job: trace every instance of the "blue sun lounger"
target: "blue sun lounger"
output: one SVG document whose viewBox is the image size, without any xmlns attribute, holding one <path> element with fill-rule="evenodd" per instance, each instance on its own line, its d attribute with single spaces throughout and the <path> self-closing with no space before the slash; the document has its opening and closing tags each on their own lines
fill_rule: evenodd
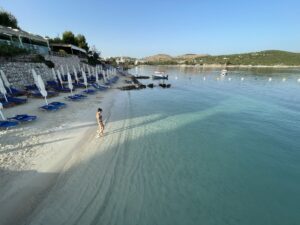
<svg viewBox="0 0 300 225">
<path fill-rule="evenodd" d="M 8 95 L 7 99 L 8 101 L 16 104 L 23 104 L 27 102 L 27 99 L 21 98 L 9 97 Z"/>
<path fill-rule="evenodd" d="M 105 90 L 109 87 L 105 86 L 104 86 L 94 83 L 92 86 L 96 89 L 101 91 L 104 90 Z"/>
<path fill-rule="evenodd" d="M 48 104 L 51 105 L 58 107 L 59 108 L 67 107 L 66 106 L 67 104 L 66 103 L 58 102 L 52 102 Z"/>
<path fill-rule="evenodd" d="M 60 109 L 60 107 L 52 105 L 48 104 L 50 105 L 46 105 L 39 107 L 41 110 L 48 111 L 56 111 Z"/>
<path fill-rule="evenodd" d="M 8 128 L 17 126 L 19 123 L 16 121 L 10 121 L 4 120 L 6 121 L 1 120 L 3 121 L 0 121 L 0 128 L 5 129 L 6 128 L 7 129 Z"/>
<path fill-rule="evenodd" d="M 65 93 L 70 92 L 70 89 L 68 88 L 63 87 L 59 86 L 53 86 L 52 88 L 56 91 L 60 92 L 64 92 Z"/>
<path fill-rule="evenodd" d="M 96 91 L 91 89 L 88 89 L 83 91 L 85 94 L 95 94 L 96 92 Z"/>
<path fill-rule="evenodd" d="M 86 86 L 82 83 L 78 83 L 74 82 L 73 85 L 74 87 L 81 88 L 85 88 Z"/>
<path fill-rule="evenodd" d="M 26 95 L 26 91 L 22 90 L 12 87 L 8 88 L 6 86 L 6 90 L 9 95 L 13 96 L 13 97 Z"/>
<path fill-rule="evenodd" d="M 44 98 L 40 92 L 41 91 L 35 90 L 37 91 L 32 91 L 28 93 L 33 97 L 38 98 Z M 51 91 L 47 91 L 48 95 L 49 98 L 54 97 L 59 95 L 59 93 L 57 92 Z"/>
<path fill-rule="evenodd" d="M 21 114 L 19 115 L 14 116 L 16 117 L 7 118 L 10 120 L 15 120 L 21 122 L 28 122 L 33 121 L 37 119 L 37 116 L 34 116 L 25 114 Z"/>
<path fill-rule="evenodd" d="M 38 90 L 38 87 L 34 84 L 32 85 L 25 85 L 25 89 L 28 91 L 33 91 Z"/>
<path fill-rule="evenodd" d="M 84 98 L 82 98 L 78 96 L 72 95 L 74 96 L 69 96 L 65 97 L 65 99 L 73 101 L 79 101 L 83 99 Z"/>
</svg>

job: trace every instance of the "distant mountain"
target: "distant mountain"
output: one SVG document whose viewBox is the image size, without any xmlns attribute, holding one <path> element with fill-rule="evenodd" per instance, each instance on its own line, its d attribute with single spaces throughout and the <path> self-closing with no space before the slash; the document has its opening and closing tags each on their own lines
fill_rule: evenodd
<svg viewBox="0 0 300 225">
<path fill-rule="evenodd" d="M 158 55 L 148 56 L 150 57 L 145 57 L 143 60 L 147 62 L 154 62 L 165 61 L 169 61 L 173 60 L 173 57 L 169 55 L 165 54 L 156 54 Z"/>
<path fill-rule="evenodd" d="M 177 59 L 188 60 L 192 60 L 200 57 L 209 56 L 206 54 L 185 54 L 183 55 L 178 56 L 174 57 Z"/>
<path fill-rule="evenodd" d="M 161 54 L 149 57 L 144 58 L 145 63 L 150 64 L 167 64 L 174 65 L 178 64 L 199 65 L 223 64 L 230 65 L 257 65 L 274 66 L 278 65 L 287 66 L 300 66 L 300 53 L 296 53 L 284 51 L 276 50 L 268 50 L 264 51 L 239 54 L 224 55 L 214 56 L 209 55 L 189 54 L 174 57 L 165 54 Z"/>
</svg>

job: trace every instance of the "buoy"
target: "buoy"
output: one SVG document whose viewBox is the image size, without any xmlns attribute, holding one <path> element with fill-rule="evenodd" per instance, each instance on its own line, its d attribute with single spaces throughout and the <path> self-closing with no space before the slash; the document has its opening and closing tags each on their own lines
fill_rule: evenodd
<svg viewBox="0 0 300 225">
<path fill-rule="evenodd" d="M 204 82 L 206 79 L 206 77 L 203 77 Z"/>
<path fill-rule="evenodd" d="M 268 81 L 271 82 L 272 80 L 272 78 L 270 76 Z"/>
<path fill-rule="evenodd" d="M 229 76 L 228 81 L 231 81 L 231 78 Z"/>
<path fill-rule="evenodd" d="M 300 78 L 298 78 L 297 82 L 299 82 L 300 84 Z"/>
<path fill-rule="evenodd" d="M 241 80 L 242 82 L 244 79 L 244 77 L 242 77 Z"/>
<path fill-rule="evenodd" d="M 282 82 L 285 82 L 286 80 L 286 78 L 284 78 L 283 77 Z"/>
</svg>

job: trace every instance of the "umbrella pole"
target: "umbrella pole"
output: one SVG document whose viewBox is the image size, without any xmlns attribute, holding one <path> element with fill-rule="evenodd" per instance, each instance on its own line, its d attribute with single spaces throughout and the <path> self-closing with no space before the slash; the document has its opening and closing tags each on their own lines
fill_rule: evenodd
<svg viewBox="0 0 300 225">
<path fill-rule="evenodd" d="M 3 114 L 1 110 L 0 109 L 0 114 L 3 120 L 7 120 L 6 119 Z"/>
<path fill-rule="evenodd" d="M 8 101 L 8 100 L 5 94 L 4 93 L 4 97 L 6 101 L 7 103 Z"/>
<path fill-rule="evenodd" d="M 48 102 L 46 96 L 45 99 L 46 105 L 48 105 Z"/>
<path fill-rule="evenodd" d="M 10 93 L 13 94 L 11 88 L 9 86 Z"/>
</svg>

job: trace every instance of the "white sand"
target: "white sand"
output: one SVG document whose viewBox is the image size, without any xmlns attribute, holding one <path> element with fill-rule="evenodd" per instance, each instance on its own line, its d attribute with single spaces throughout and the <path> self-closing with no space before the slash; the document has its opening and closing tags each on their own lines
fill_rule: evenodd
<svg viewBox="0 0 300 225">
<path fill-rule="evenodd" d="M 111 90 L 99 92 L 95 95 L 89 95 L 88 98 L 80 102 L 69 102 L 63 98 L 70 94 L 61 94 L 57 97 L 49 99 L 49 102 L 56 101 L 66 102 L 68 106 L 60 111 L 54 112 L 43 112 L 37 108 L 45 103 L 42 99 L 29 99 L 29 103 L 11 108 L 3 111 L 6 117 L 14 116 L 16 114 L 25 113 L 38 116 L 37 121 L 20 126 L 14 129 L 4 131 L 0 131 L 0 224 L 23 224 L 41 202 L 56 183 L 59 176 L 66 176 L 68 169 L 75 166 L 88 157 L 92 157 L 92 151 L 102 151 L 99 147 L 103 139 L 96 139 L 96 132 L 97 126 L 95 116 L 96 109 L 101 106 L 104 110 L 103 116 L 106 124 L 107 124 L 106 131 L 110 129 L 109 123 L 114 104 L 119 91 L 115 89 L 109 89 Z M 109 143 L 113 143 L 113 141 L 106 138 Z M 78 89 L 77 93 L 83 90 Z"/>
</svg>

